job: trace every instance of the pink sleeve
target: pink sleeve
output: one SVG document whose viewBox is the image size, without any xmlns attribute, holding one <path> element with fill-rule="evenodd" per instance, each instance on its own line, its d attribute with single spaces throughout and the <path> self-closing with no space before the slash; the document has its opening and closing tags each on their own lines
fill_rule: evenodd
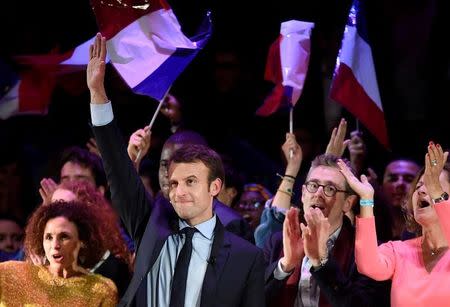
<svg viewBox="0 0 450 307">
<path fill-rule="evenodd" d="M 391 242 L 386 243 L 378 246 L 377 241 L 375 223 L 375 217 L 365 218 L 356 217 L 356 222 L 355 260 L 358 270 L 360 273 L 377 280 L 386 280 L 391 278 L 394 272 L 395 266 L 395 255 L 393 246 Z"/>
<path fill-rule="evenodd" d="M 448 243 L 450 243 L 450 200 L 433 205 L 436 210 L 439 220 L 440 224 L 445 235 Z"/>
</svg>

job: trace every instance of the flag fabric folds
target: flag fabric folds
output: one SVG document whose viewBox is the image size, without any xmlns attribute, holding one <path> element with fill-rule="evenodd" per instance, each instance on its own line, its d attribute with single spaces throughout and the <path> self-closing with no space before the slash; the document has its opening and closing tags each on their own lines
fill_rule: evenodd
<svg viewBox="0 0 450 307">
<path fill-rule="evenodd" d="M 350 10 L 347 24 L 345 28 L 344 36 L 339 54 L 333 79 L 330 91 L 330 98 L 339 103 L 355 116 L 376 138 L 382 145 L 388 148 L 389 144 L 385 118 L 381 101 L 378 85 L 370 41 L 367 34 L 367 28 L 365 12 L 364 1 L 355 0 Z"/>
<path fill-rule="evenodd" d="M 43 115 L 47 114 L 48 107 L 50 103 L 52 94 L 55 84 L 55 78 L 53 78 L 51 73 L 44 69 L 25 70 L 18 73 L 9 65 L 0 60 L 0 119 L 6 119 L 13 116 L 33 114 L 38 115 Z"/>
<path fill-rule="evenodd" d="M 111 63 L 131 89 L 136 93 L 149 96 L 157 100 L 161 100 L 172 84 L 179 75 L 206 43 L 211 33 L 211 23 L 208 15 L 199 32 L 192 40 L 188 38 L 182 33 L 180 24 L 167 3 L 162 0 L 152 0 L 146 5 L 137 6 L 117 7 L 117 3 L 112 5 L 106 1 L 92 0 L 94 10 L 101 32 L 107 38 L 107 48 Z"/>
<path fill-rule="evenodd" d="M 295 20 L 290 20 L 281 24 L 280 36 L 277 39 L 270 47 L 267 59 L 265 74 L 265 80 L 273 82 L 276 86 L 265 100 L 262 106 L 257 110 L 256 114 L 260 116 L 267 116 L 277 111 L 280 107 L 285 106 L 294 107 L 301 95 L 308 68 L 310 52 L 310 36 L 314 23 Z"/>
</svg>

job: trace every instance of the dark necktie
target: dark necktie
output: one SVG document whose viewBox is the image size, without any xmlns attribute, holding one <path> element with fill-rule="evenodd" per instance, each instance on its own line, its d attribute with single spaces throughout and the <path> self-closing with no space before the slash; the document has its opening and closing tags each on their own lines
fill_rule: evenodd
<svg viewBox="0 0 450 307">
<path fill-rule="evenodd" d="M 191 227 L 186 227 L 180 231 L 185 234 L 185 242 L 178 256 L 175 268 L 175 272 L 173 278 L 172 283 L 170 303 L 170 307 L 183 307 L 185 301 L 186 283 L 188 271 L 189 263 L 191 258 L 192 250 L 192 238 L 194 234 L 197 230 Z"/>
</svg>

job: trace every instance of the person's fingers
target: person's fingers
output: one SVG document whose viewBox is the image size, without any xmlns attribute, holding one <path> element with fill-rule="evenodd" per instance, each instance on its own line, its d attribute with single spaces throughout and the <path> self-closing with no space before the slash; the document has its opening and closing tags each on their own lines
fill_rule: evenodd
<svg viewBox="0 0 450 307">
<path fill-rule="evenodd" d="M 94 50 L 94 46 L 92 43 L 89 47 L 89 59 L 92 59 L 93 58 Z"/>
<path fill-rule="evenodd" d="M 349 146 L 351 142 L 351 139 L 348 139 L 343 141 L 343 145 L 342 149 L 345 150 L 345 148 Z"/>
<path fill-rule="evenodd" d="M 368 183 L 368 179 L 366 175 L 362 174 L 361 177 L 361 181 L 363 184 L 367 184 Z"/>
<path fill-rule="evenodd" d="M 375 181 L 377 180 L 378 176 L 375 171 L 371 168 L 370 167 L 367 169 L 368 175 L 369 178 L 370 176 L 370 180 L 374 180 Z"/>
<path fill-rule="evenodd" d="M 100 46 L 99 55 L 100 59 L 103 61 L 106 57 L 106 38 L 103 36 L 101 36 Z"/>
<path fill-rule="evenodd" d="M 42 188 L 39 188 L 39 193 L 43 201 L 45 201 L 47 197 L 46 193 L 45 192 Z"/>
</svg>

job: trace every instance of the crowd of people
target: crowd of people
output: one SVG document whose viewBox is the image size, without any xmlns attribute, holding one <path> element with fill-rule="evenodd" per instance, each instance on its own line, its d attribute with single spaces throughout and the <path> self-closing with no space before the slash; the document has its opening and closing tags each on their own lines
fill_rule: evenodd
<svg viewBox="0 0 450 307">
<path fill-rule="evenodd" d="M 162 113 L 170 119 L 172 133 L 163 143 L 157 164 L 149 158 L 154 149 L 151 128 L 145 127 L 134 132 L 126 144 L 105 89 L 106 40 L 98 33 L 92 46 L 87 71 L 93 138 L 86 148 L 70 147 L 61 154 L 57 179 L 41 178 L 39 193 L 43 201 L 24 223 L 14 211 L 3 208 L 0 219 L 0 306 L 32 305 L 61 306 L 66 303 L 78 306 L 336 306 L 446 306 L 450 296 L 449 254 L 450 226 L 449 221 L 450 165 L 447 151 L 439 144 L 429 143 L 421 163 L 403 157 L 389 161 L 380 179 L 371 168 L 363 136 L 357 130 L 347 139 L 347 123 L 343 118 L 333 131 L 324 153 L 316 152 L 300 142 L 295 133 L 287 133 L 281 149 L 286 168 L 278 174 L 277 187 L 273 190 L 256 176 L 249 182 L 227 154 L 213 149 L 202 135 L 183 126 L 182 113 L 175 96 L 170 95 Z M 343 158 L 348 148 L 349 158 Z"/>
</svg>

